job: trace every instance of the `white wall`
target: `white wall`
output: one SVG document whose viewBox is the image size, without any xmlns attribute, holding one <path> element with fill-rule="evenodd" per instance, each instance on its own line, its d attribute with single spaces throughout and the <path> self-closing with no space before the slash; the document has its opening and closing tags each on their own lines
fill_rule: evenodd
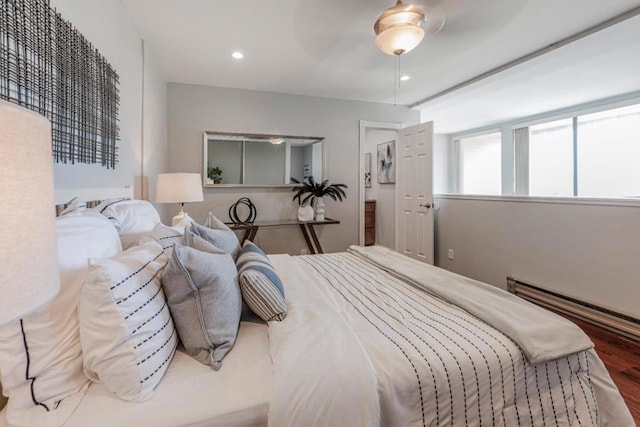
<svg viewBox="0 0 640 427">
<path fill-rule="evenodd" d="M 476 199 L 441 196 L 438 200 L 436 239 L 437 243 L 436 264 L 450 270 L 506 289 L 506 277 L 510 275 L 541 285 L 565 294 L 606 306 L 640 317 L 640 285 L 638 261 L 640 257 L 640 206 L 613 206 L 584 204 L 577 201 L 546 203 L 530 199 L 514 197 L 501 200 L 496 198 Z M 447 259 L 447 249 L 455 249 L 454 261 Z"/>
<path fill-rule="evenodd" d="M 159 67 L 155 61 L 151 52 L 145 46 L 144 89 L 144 115 L 143 164 L 142 174 L 144 178 L 143 190 L 136 197 L 155 202 L 156 179 L 157 175 L 166 171 L 168 166 L 167 119 L 167 82 Z M 166 205 L 155 204 L 161 216 L 165 215 Z"/>
<path fill-rule="evenodd" d="M 347 199 L 342 203 L 327 200 L 327 216 L 342 221 L 339 225 L 318 227 L 320 239 L 326 251 L 342 250 L 358 242 L 358 204 L 359 120 L 417 123 L 420 113 L 401 106 L 264 92 L 170 83 L 168 87 L 169 151 L 169 169 L 173 172 L 201 172 L 202 158 L 202 133 L 206 130 L 215 131 L 294 135 L 324 137 L 327 179 L 334 183 L 348 184 Z M 186 204 L 185 209 L 198 221 L 204 221 L 207 212 L 212 209 L 216 215 L 227 220 L 229 206 L 243 195 L 249 197 L 257 207 L 258 220 L 295 218 L 297 207 L 293 202 L 291 188 L 271 189 L 249 188 L 243 189 L 205 188 L 205 202 Z M 307 246 L 295 226 L 284 229 L 259 230 L 257 242 L 270 253 L 281 252 L 298 253 Z M 171 206 L 169 217 L 178 206 Z"/>
<path fill-rule="evenodd" d="M 119 114 L 120 140 L 118 144 L 119 161 L 114 170 L 97 165 L 54 163 L 54 176 L 56 188 L 67 189 L 80 188 L 117 188 L 135 184 L 135 195 L 138 199 L 155 193 L 155 176 L 166 168 L 166 80 L 156 64 L 150 51 L 145 48 L 144 63 L 145 86 L 144 91 L 144 142 L 142 135 L 143 106 L 142 99 L 143 64 L 142 41 L 120 0 L 87 1 L 83 0 L 52 0 L 51 4 L 84 35 L 107 60 L 120 76 L 120 107 Z M 141 173 L 146 179 L 140 181 Z"/>
<path fill-rule="evenodd" d="M 379 184 L 377 174 L 377 145 L 383 143 L 392 141 L 396 141 L 396 151 L 398 147 L 398 132 L 394 130 L 375 129 L 369 128 L 365 130 L 365 153 L 371 153 L 371 188 L 365 188 L 365 200 L 376 200 L 376 243 L 389 248 L 395 249 L 396 245 L 396 231 L 395 227 L 396 221 L 396 184 Z"/>
</svg>

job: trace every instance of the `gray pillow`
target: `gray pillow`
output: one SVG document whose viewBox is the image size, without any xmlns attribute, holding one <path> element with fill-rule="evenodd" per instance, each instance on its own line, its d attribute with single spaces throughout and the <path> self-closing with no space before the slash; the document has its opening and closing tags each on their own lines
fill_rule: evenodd
<svg viewBox="0 0 640 427">
<path fill-rule="evenodd" d="M 218 219 L 212 216 L 210 219 L 210 225 L 207 227 L 194 223 L 186 230 L 206 240 L 226 253 L 231 254 L 235 260 L 240 250 L 240 244 L 235 232 Z"/>
<path fill-rule="evenodd" d="M 202 252 L 187 246 L 176 244 L 162 279 L 162 283 L 175 326 L 187 352 L 201 363 L 210 365 L 215 371 L 221 367 L 221 361 L 234 345 L 240 321 L 242 300 L 237 278 L 237 271 L 231 255 Z"/>
<path fill-rule="evenodd" d="M 212 243 L 196 234 L 191 231 L 191 226 L 185 230 L 181 243 L 186 246 L 188 246 L 201 251 L 218 254 L 223 254 L 228 253 L 223 250 L 219 248 Z"/>
</svg>

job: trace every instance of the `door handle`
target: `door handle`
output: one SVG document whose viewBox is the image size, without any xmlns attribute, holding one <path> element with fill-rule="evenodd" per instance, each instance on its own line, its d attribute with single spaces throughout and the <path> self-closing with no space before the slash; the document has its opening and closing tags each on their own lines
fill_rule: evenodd
<svg viewBox="0 0 640 427">
<path fill-rule="evenodd" d="M 427 209 L 431 208 L 431 204 L 429 203 L 425 203 L 427 204 L 421 204 L 418 206 L 426 208 Z"/>
</svg>

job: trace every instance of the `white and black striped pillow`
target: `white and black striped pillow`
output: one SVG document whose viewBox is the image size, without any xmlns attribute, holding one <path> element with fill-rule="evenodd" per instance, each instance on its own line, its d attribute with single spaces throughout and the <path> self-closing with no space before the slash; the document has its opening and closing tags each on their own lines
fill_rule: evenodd
<svg viewBox="0 0 640 427">
<path fill-rule="evenodd" d="M 247 240 L 241 250 L 237 259 L 237 265 L 239 276 L 239 282 L 243 299 L 252 311 L 265 321 L 281 321 L 286 317 L 287 309 L 283 285 L 281 280 L 265 253 L 258 246 Z"/>
<path fill-rule="evenodd" d="M 133 247 L 110 259 L 91 259 L 87 277 L 79 303 L 80 336 L 85 372 L 90 379 L 103 382 L 109 390 L 125 401 L 143 401 L 149 399 L 162 378 L 172 359 L 179 342 L 161 284 L 161 275 L 167 264 L 168 259 L 158 242 L 149 239 L 145 244 Z"/>
</svg>

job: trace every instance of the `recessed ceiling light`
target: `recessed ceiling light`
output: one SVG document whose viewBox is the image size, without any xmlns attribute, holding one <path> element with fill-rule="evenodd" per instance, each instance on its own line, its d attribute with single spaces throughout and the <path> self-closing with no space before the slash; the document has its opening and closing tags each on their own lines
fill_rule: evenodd
<svg viewBox="0 0 640 427">
<path fill-rule="evenodd" d="M 410 76 L 406 75 L 402 75 L 400 78 L 401 81 L 406 81 L 410 80 Z"/>
<path fill-rule="evenodd" d="M 241 59 L 245 56 L 241 53 L 242 52 L 236 51 L 232 53 L 232 57 L 235 59 Z"/>
</svg>

